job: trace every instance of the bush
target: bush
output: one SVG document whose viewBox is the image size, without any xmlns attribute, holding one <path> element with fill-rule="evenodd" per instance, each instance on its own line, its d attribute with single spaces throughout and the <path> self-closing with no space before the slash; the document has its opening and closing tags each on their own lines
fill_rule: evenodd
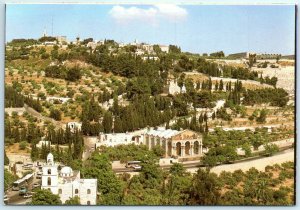
<svg viewBox="0 0 300 210">
<path fill-rule="evenodd" d="M 265 148 L 265 154 L 269 156 L 272 156 L 274 153 L 279 152 L 279 147 L 277 145 L 273 144 L 268 144 L 264 146 Z"/>
<path fill-rule="evenodd" d="M 58 121 L 62 120 L 61 119 L 61 112 L 57 109 L 51 109 L 50 113 L 50 117 Z"/>
<path fill-rule="evenodd" d="M 26 149 L 27 145 L 27 142 L 23 141 L 19 143 L 19 149 L 22 150 Z"/>
<path fill-rule="evenodd" d="M 289 162 L 282 163 L 281 166 L 285 169 L 294 169 L 294 162 L 288 161 Z"/>
</svg>

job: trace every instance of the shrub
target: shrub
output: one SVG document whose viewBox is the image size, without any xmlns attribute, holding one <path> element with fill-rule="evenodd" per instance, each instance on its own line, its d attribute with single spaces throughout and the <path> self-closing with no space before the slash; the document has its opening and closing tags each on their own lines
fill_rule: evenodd
<svg viewBox="0 0 300 210">
<path fill-rule="evenodd" d="M 27 145 L 27 142 L 23 141 L 19 143 L 19 149 L 22 150 L 26 149 Z"/>
</svg>

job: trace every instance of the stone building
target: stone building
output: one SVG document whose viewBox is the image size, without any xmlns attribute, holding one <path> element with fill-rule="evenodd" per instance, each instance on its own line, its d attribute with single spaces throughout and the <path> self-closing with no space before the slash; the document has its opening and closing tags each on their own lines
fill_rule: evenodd
<svg viewBox="0 0 300 210">
<path fill-rule="evenodd" d="M 144 144 L 148 146 L 149 149 L 153 148 L 154 146 L 159 145 L 164 149 L 166 158 L 170 157 L 187 158 L 194 158 L 199 157 L 203 154 L 202 145 L 202 136 L 195 132 L 190 130 L 186 130 L 180 131 L 168 129 L 163 129 L 159 130 L 152 130 L 144 134 Z"/>
<path fill-rule="evenodd" d="M 47 162 L 42 168 L 42 182 L 41 189 L 48 189 L 54 194 L 58 194 L 63 204 L 65 201 L 76 196 L 80 197 L 80 205 L 96 205 L 97 189 L 97 179 L 80 179 L 80 171 L 73 171 L 72 168 L 66 166 L 58 170 L 58 165 L 55 164 L 53 156 L 50 152 L 47 157 Z"/>
<path fill-rule="evenodd" d="M 102 147 L 100 146 L 112 147 L 120 145 L 124 145 L 133 144 L 138 145 L 143 144 L 143 137 L 142 135 L 137 133 L 138 132 L 130 132 L 126 133 L 101 133 L 100 132 L 99 137 L 95 145 L 95 148 Z"/>
</svg>

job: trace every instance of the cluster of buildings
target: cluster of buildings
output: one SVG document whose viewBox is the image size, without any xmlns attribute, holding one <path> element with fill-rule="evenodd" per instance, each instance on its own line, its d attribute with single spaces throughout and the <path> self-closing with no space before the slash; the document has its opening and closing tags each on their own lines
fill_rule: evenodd
<svg viewBox="0 0 300 210">
<path fill-rule="evenodd" d="M 55 164 L 53 155 L 50 152 L 47 157 L 47 162 L 42 168 L 42 180 L 41 189 L 48 189 L 54 194 L 59 195 L 61 201 L 64 203 L 71 198 L 79 197 L 81 205 L 96 205 L 97 193 L 97 179 L 80 179 L 80 171 L 74 171 L 71 167 L 65 166 L 59 170 L 57 164 Z"/>
<path fill-rule="evenodd" d="M 202 142 L 202 136 L 194 131 L 188 130 L 184 130 L 178 131 L 169 129 L 160 128 L 156 129 L 146 129 L 129 133 L 105 134 L 101 133 L 95 147 L 106 146 L 114 146 L 122 144 L 128 144 L 145 145 L 150 149 L 159 146 L 165 151 L 164 156 L 167 158 L 173 158 L 185 160 L 192 160 L 201 157 L 203 153 Z M 97 179 L 82 179 L 80 176 L 80 171 L 77 171 L 68 166 L 59 167 L 59 165 L 55 163 L 53 155 L 50 152 L 47 156 L 46 162 L 42 167 L 42 173 L 41 180 L 42 178 L 41 189 L 49 189 L 54 194 L 59 195 L 61 201 L 64 203 L 71 198 L 78 197 L 81 205 L 96 205 L 97 197 Z"/>
<path fill-rule="evenodd" d="M 137 52 L 136 50 L 137 55 L 142 55 L 146 53 L 151 54 L 155 54 L 154 45 L 149 44 L 145 43 L 139 43 L 136 39 L 135 41 L 129 44 L 129 45 L 136 46 L 137 48 Z M 157 47 L 159 47 L 162 52 L 169 53 L 169 46 L 165 45 L 157 45 Z"/>
<path fill-rule="evenodd" d="M 114 133 L 108 134 L 100 133 L 97 141 L 95 147 L 97 148 L 102 146 L 113 147 L 119 145 L 126 145 L 130 144 L 141 145 L 146 145 L 150 150 L 156 146 L 160 146 L 164 151 L 164 157 L 167 158 L 173 157 L 180 158 L 196 158 L 202 156 L 203 152 L 202 143 L 202 135 L 196 132 L 187 129 L 180 131 L 162 128 L 152 129 L 145 128 L 147 129 L 138 130 L 138 131 L 123 133 Z"/>
<path fill-rule="evenodd" d="M 151 56 L 146 57 L 148 56 L 143 57 L 144 60 L 149 59 L 156 60 L 159 58 L 158 57 L 153 55 L 155 55 L 155 49 L 154 45 L 145 43 L 139 43 L 136 39 L 134 42 L 126 44 L 122 43 L 118 43 L 118 48 L 122 48 L 126 46 L 135 46 L 136 48 L 135 55 L 142 56 L 146 54 Z M 80 45 L 81 41 L 80 37 L 76 37 L 76 41 L 72 42 L 68 41 L 66 36 L 55 36 L 56 40 L 52 41 L 47 41 L 43 42 L 43 45 L 57 45 L 65 46 L 71 43 L 78 45 Z M 93 40 L 86 43 L 85 44 L 85 45 L 93 50 L 95 50 L 97 46 L 100 46 L 106 43 L 105 42 L 104 40 L 96 41 L 98 40 Z M 169 51 L 169 46 L 165 45 L 156 45 L 161 51 L 162 52 L 168 53 Z M 48 36 L 46 30 L 43 33 L 43 37 L 47 37 Z M 114 50 L 111 47 L 110 51 Z"/>
</svg>

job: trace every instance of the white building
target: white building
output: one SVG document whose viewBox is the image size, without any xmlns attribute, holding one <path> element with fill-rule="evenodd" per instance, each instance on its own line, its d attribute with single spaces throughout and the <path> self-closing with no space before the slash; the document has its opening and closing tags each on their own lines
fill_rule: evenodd
<svg viewBox="0 0 300 210">
<path fill-rule="evenodd" d="M 144 51 L 141 49 L 137 49 L 135 53 L 135 55 L 136 55 L 140 56 L 144 54 Z"/>
<path fill-rule="evenodd" d="M 63 204 L 67 200 L 76 196 L 80 197 L 80 205 L 96 205 L 97 191 L 97 179 L 80 179 L 80 171 L 74 171 L 69 167 L 65 166 L 59 171 L 57 166 L 54 161 L 53 155 L 50 153 L 48 153 L 46 165 L 43 166 L 42 171 L 42 184 L 41 189 L 48 189 L 54 194 L 58 194 Z"/>
<path fill-rule="evenodd" d="M 168 53 L 169 51 L 169 46 L 163 45 L 159 45 L 160 48 L 162 52 L 164 52 Z"/>
<path fill-rule="evenodd" d="M 168 89 L 168 93 L 173 95 L 176 94 L 182 93 L 186 93 L 186 88 L 184 84 L 182 88 L 181 89 L 178 85 L 177 81 L 176 80 L 172 80 L 169 82 Z"/>
<path fill-rule="evenodd" d="M 142 135 L 138 135 L 133 132 L 131 133 L 111 133 L 107 134 L 101 133 L 99 134 L 99 138 L 95 146 L 97 148 L 101 146 L 113 147 L 119 145 L 124 145 L 133 144 L 140 145 L 138 144 L 143 144 L 143 139 Z"/>
<path fill-rule="evenodd" d="M 56 97 L 52 96 L 54 97 L 48 97 L 47 96 L 46 101 L 53 103 L 58 102 L 58 103 L 62 103 L 62 104 L 67 102 L 72 98 L 62 97 Z"/>
<path fill-rule="evenodd" d="M 141 46 L 143 50 L 144 50 L 149 53 L 153 53 L 154 52 L 153 49 L 153 45 L 147 44 L 142 44 L 142 46 Z"/>
<path fill-rule="evenodd" d="M 50 141 L 42 140 L 40 141 L 36 144 L 37 149 L 38 148 L 42 148 L 44 146 L 50 146 L 51 148 L 51 142 Z"/>
<path fill-rule="evenodd" d="M 59 44 L 67 44 L 68 43 L 67 38 L 66 36 L 57 36 L 56 38 Z"/>
<path fill-rule="evenodd" d="M 97 46 L 97 43 L 95 42 L 88 42 L 87 45 L 87 47 L 89 47 L 93 50 L 95 50 Z"/>
<path fill-rule="evenodd" d="M 155 60 L 155 61 L 159 59 L 159 57 L 155 56 L 143 56 L 142 59 L 145 60 Z"/>
<path fill-rule="evenodd" d="M 77 130 L 81 130 L 82 124 L 83 123 L 75 122 L 69 122 L 68 121 L 67 126 L 69 126 L 69 127 L 71 131 L 71 132 L 75 132 L 76 128 Z"/>
</svg>

